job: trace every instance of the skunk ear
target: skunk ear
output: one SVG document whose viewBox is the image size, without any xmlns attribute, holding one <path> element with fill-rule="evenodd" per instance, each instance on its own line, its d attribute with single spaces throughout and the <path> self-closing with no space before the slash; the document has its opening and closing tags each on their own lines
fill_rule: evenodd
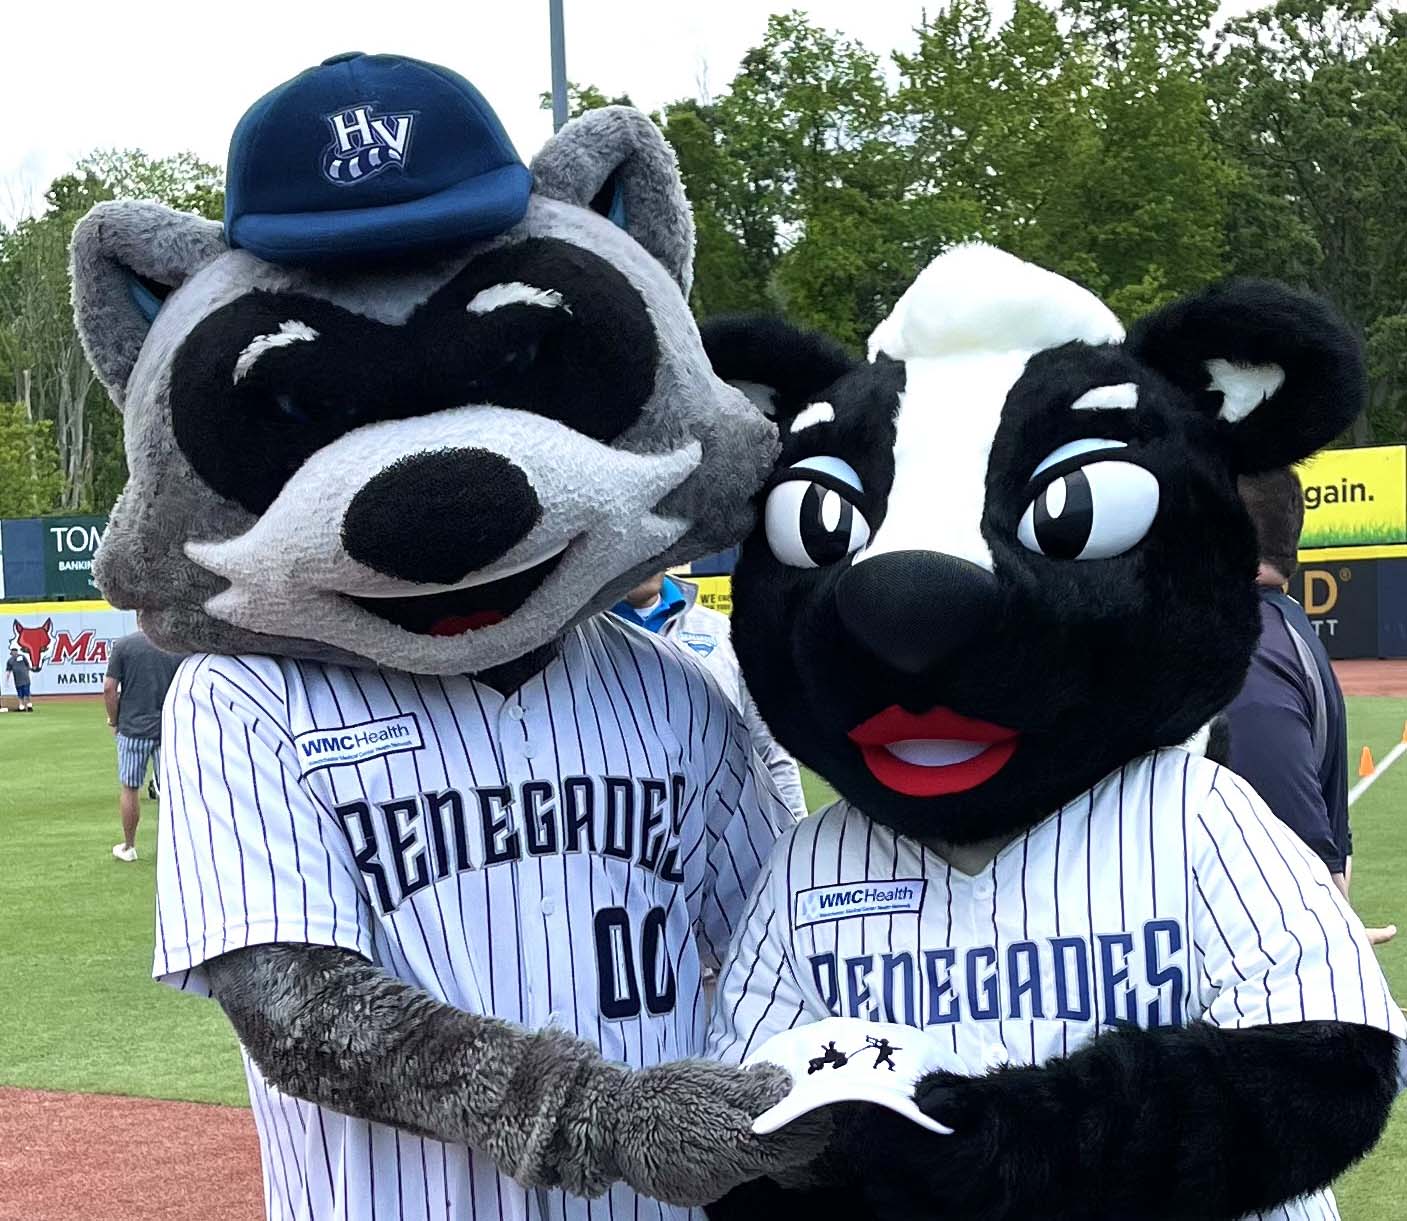
<svg viewBox="0 0 1407 1221">
<path fill-rule="evenodd" d="M 1131 330 L 1125 348 L 1192 396 L 1198 409 L 1223 422 L 1237 473 L 1249 474 L 1290 465 L 1313 453 L 1346 429 L 1362 409 L 1366 398 L 1366 372 L 1360 343 L 1334 309 L 1319 299 L 1267 281 L 1237 279 L 1168 306 L 1136 324 Z"/>
<path fill-rule="evenodd" d="M 716 374 L 748 395 L 755 405 L 772 420 L 782 423 L 796 415 L 818 395 L 857 364 L 836 342 L 822 335 L 800 329 L 772 315 L 720 315 L 699 325 L 705 349 Z"/>
</svg>

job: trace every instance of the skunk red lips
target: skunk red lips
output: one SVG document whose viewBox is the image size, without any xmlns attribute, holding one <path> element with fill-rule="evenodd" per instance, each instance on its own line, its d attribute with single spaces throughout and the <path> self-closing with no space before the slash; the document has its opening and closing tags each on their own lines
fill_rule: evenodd
<svg viewBox="0 0 1407 1221">
<path fill-rule="evenodd" d="M 1018 731 L 962 715 L 945 708 L 937 708 L 923 714 L 913 714 L 893 704 L 851 730 L 848 736 L 859 748 L 869 770 L 881 784 L 902 794 L 918 797 L 934 797 L 966 791 L 990 780 L 1010 759 L 1018 746 Z"/>
</svg>

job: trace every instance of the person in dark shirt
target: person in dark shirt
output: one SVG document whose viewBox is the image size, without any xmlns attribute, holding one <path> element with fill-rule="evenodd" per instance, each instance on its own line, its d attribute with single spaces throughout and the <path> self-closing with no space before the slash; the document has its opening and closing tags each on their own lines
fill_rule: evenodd
<svg viewBox="0 0 1407 1221">
<path fill-rule="evenodd" d="M 1262 631 L 1244 686 L 1224 714 L 1229 734 L 1229 767 L 1250 782 L 1269 807 L 1324 862 L 1338 888 L 1348 897 L 1352 842 L 1347 795 L 1347 722 L 1342 692 L 1326 652 L 1302 607 L 1282 589 L 1297 569 L 1297 551 L 1304 518 L 1303 494 L 1297 475 L 1287 468 L 1240 479 L 1240 494 L 1256 528 L 1260 559 L 1257 580 Z M 1368 930 L 1375 943 L 1390 939 L 1396 926 Z"/>
<path fill-rule="evenodd" d="M 28 656 L 17 646 L 11 646 L 6 666 L 6 672 L 14 682 L 17 699 L 17 711 L 32 712 L 33 706 L 31 698 L 31 671 Z"/>
<path fill-rule="evenodd" d="M 104 699 L 109 725 L 116 737 L 120 789 L 119 804 L 124 840 L 112 848 L 114 858 L 129 863 L 136 861 L 135 836 L 140 814 L 139 791 L 145 781 L 149 762 L 152 766 L 153 781 L 148 794 L 155 797 L 160 775 L 159 758 L 162 712 L 165 696 L 182 658 L 159 649 L 140 631 L 117 640 L 110 657 L 104 685 Z"/>
</svg>

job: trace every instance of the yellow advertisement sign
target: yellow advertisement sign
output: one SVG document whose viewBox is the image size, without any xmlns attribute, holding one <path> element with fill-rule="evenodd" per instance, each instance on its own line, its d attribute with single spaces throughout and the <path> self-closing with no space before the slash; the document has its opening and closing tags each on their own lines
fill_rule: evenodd
<svg viewBox="0 0 1407 1221">
<path fill-rule="evenodd" d="M 729 615 L 732 609 L 731 578 L 727 576 L 691 576 L 686 578 L 699 588 L 699 603 L 708 608 Z"/>
<path fill-rule="evenodd" d="M 1305 523 L 1300 545 L 1304 549 L 1356 546 L 1377 546 L 1407 543 L 1407 446 L 1383 446 L 1322 451 L 1297 468 L 1305 495 Z"/>
</svg>

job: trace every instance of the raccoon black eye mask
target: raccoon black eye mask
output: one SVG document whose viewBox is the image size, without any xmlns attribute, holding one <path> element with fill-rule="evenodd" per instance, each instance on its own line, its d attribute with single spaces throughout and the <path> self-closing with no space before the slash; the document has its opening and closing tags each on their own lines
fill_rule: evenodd
<svg viewBox="0 0 1407 1221">
<path fill-rule="evenodd" d="M 531 239 L 498 248 L 469 266 L 396 326 L 362 316 L 328 301 L 294 292 L 255 290 L 213 312 L 195 327 L 176 353 L 171 374 L 172 423 L 177 442 L 195 470 L 214 490 L 259 515 L 267 510 L 290 477 L 319 449 L 358 427 L 479 403 L 509 407 L 553 419 L 594 440 L 610 443 L 634 423 L 654 389 L 658 345 L 646 306 L 619 271 L 598 256 L 555 239 Z M 498 487 L 491 475 L 479 480 L 488 499 Z"/>
</svg>

